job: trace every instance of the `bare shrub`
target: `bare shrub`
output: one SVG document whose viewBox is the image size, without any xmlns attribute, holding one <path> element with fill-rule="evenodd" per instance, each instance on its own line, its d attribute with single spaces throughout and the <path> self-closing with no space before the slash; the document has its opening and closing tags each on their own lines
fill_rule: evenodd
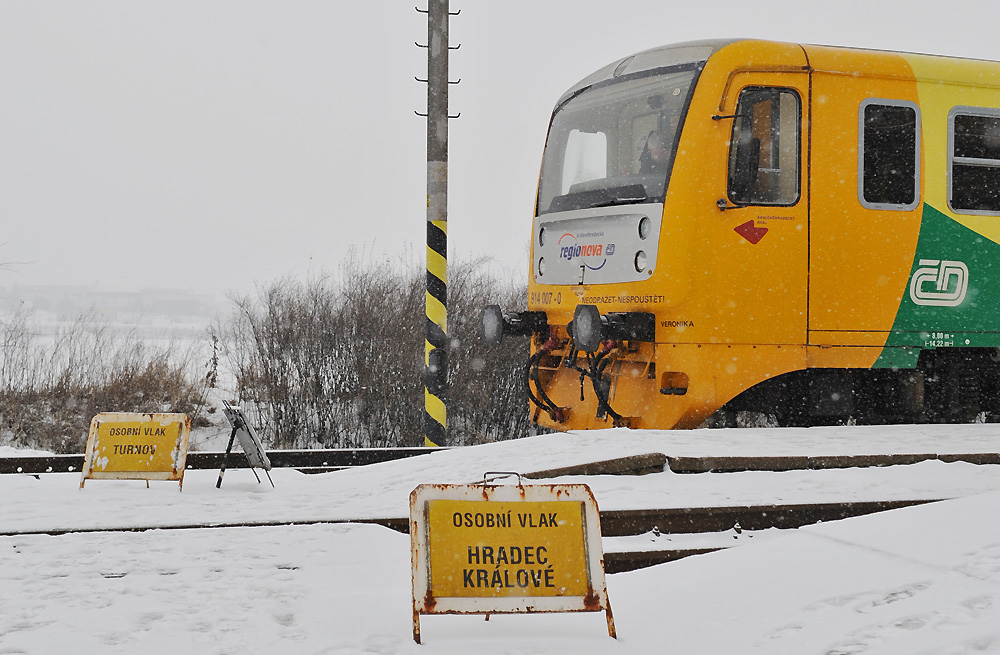
<svg viewBox="0 0 1000 655">
<path fill-rule="evenodd" d="M 88 311 L 50 337 L 41 337 L 33 327 L 30 311 L 20 310 L 0 323 L 0 427 L 4 440 L 16 446 L 44 449 L 62 453 L 83 451 L 91 418 L 98 413 L 108 411 L 131 412 L 182 412 L 190 415 L 194 425 L 203 424 L 205 382 L 192 373 L 191 353 L 180 353 L 170 345 L 152 349 L 131 333 L 120 335 Z"/>
<path fill-rule="evenodd" d="M 236 378 L 236 397 L 256 416 L 260 429 L 273 448 L 414 446 L 423 444 L 425 305 L 425 275 L 423 267 L 361 262 L 353 256 L 344 263 L 336 280 L 326 276 L 302 282 L 286 278 L 257 290 L 256 296 L 233 297 L 235 312 L 216 326 L 225 359 Z M 469 265 L 452 266 L 449 283 L 449 380 L 448 403 L 449 444 L 462 444 L 522 436 L 527 433 L 527 402 L 520 370 L 526 360 L 526 344 L 504 344 L 503 348 L 486 348 L 477 337 L 483 305 L 501 300 L 508 307 L 514 297 L 524 298 L 524 289 L 512 283 L 499 283 Z"/>
</svg>

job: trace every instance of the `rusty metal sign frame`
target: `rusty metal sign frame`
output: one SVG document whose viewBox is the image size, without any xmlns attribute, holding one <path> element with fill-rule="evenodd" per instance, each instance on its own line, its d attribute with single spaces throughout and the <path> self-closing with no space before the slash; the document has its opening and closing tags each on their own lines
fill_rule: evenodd
<svg viewBox="0 0 1000 655">
<path fill-rule="evenodd" d="M 606 588 L 599 510 L 592 491 L 584 484 L 523 485 L 518 474 L 518 484 L 492 484 L 498 474 L 487 473 L 482 483 L 463 485 L 439 484 L 421 484 L 410 493 L 410 523 L 413 601 L 413 639 L 420 644 L 420 614 L 482 614 L 505 613 L 605 612 L 609 635 L 617 639 L 612 612 Z M 429 502 L 440 500 L 491 503 L 533 503 L 578 502 L 582 507 L 583 543 L 584 552 L 582 557 L 586 567 L 586 590 L 582 595 L 552 596 L 522 595 L 461 597 L 436 595 L 432 583 Z"/>
<path fill-rule="evenodd" d="M 191 421 L 188 415 L 181 413 L 134 413 L 109 412 L 98 414 L 93 418 L 89 430 L 84 464 L 81 474 L 80 488 L 82 489 L 87 479 L 134 479 L 147 481 L 152 480 L 177 481 L 182 492 L 191 425 Z M 107 456 L 101 457 L 100 426 L 115 423 L 148 424 L 150 428 L 178 424 L 176 440 L 170 445 L 169 468 L 106 471 L 101 464 L 102 460 L 107 464 Z"/>
</svg>

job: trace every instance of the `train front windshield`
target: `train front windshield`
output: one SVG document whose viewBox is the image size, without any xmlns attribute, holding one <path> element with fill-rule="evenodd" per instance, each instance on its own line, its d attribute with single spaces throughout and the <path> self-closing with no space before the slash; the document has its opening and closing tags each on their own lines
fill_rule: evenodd
<svg viewBox="0 0 1000 655">
<path fill-rule="evenodd" d="M 688 69 L 678 72 L 644 73 L 612 80 L 589 87 L 557 108 L 553 116 L 544 154 L 538 199 L 537 214 L 615 205 L 663 202 L 688 99 L 696 77 L 696 71 Z"/>
</svg>

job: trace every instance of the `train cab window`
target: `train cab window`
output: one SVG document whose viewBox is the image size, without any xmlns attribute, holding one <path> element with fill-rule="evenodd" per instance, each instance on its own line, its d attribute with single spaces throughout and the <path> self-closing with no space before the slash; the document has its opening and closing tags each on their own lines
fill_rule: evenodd
<svg viewBox="0 0 1000 655">
<path fill-rule="evenodd" d="M 948 148 L 949 166 L 948 187 L 949 205 L 956 213 L 1000 215 L 1000 110 L 974 107 L 955 107 L 949 114 Z"/>
<path fill-rule="evenodd" d="M 696 64 L 684 64 L 679 66 L 640 72 L 610 79 L 585 88 L 562 102 L 553 113 L 542 162 L 537 207 L 538 215 L 600 207 L 664 202 L 668 180 L 677 150 L 686 110 L 698 71 Z"/>
<path fill-rule="evenodd" d="M 868 209 L 911 210 L 918 206 L 920 173 L 919 166 L 920 153 L 919 149 L 920 119 L 918 107 L 913 102 L 881 99 L 868 99 L 861 103 L 859 114 L 859 162 L 858 191 L 861 204 Z"/>
<path fill-rule="evenodd" d="M 729 161 L 728 196 L 736 205 L 794 205 L 800 196 L 800 142 L 801 106 L 798 94 L 792 88 L 748 87 L 741 91 L 733 125 Z"/>
<path fill-rule="evenodd" d="M 574 129 L 569 132 L 566 147 L 566 157 L 563 172 L 563 194 L 576 185 L 607 177 L 607 135 L 602 132 L 586 132 Z"/>
</svg>

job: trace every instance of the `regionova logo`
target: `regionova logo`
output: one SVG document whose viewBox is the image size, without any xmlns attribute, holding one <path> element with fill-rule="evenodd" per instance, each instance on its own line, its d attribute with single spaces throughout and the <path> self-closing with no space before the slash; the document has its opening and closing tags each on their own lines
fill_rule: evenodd
<svg viewBox="0 0 1000 655">
<path fill-rule="evenodd" d="M 952 307 L 960 305 L 966 297 L 969 280 L 969 270 L 967 265 L 960 261 L 921 259 L 918 268 L 912 275 L 909 287 L 909 296 L 914 304 L 924 306 L 941 306 Z"/>
<path fill-rule="evenodd" d="M 567 232 L 560 237 L 557 244 L 560 249 L 559 258 L 569 261 L 576 259 L 583 259 L 583 265 L 590 270 L 601 270 L 607 262 L 608 257 L 614 256 L 615 244 L 591 243 L 580 243 L 580 238 L 591 238 L 597 236 L 603 236 L 603 232 L 582 234 L 578 236 Z M 598 258 L 603 258 L 599 265 L 592 265 Z"/>
</svg>

